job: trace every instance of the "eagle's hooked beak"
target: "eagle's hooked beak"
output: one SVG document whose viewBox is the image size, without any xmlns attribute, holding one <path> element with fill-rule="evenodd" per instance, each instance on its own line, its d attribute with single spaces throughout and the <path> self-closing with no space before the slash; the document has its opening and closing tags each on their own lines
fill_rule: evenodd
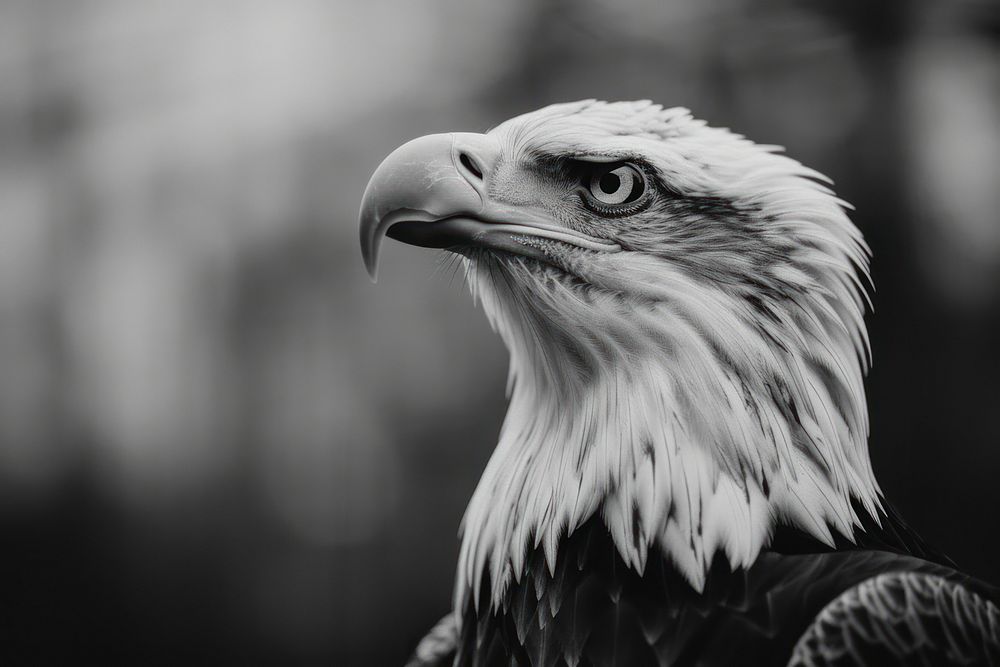
<svg viewBox="0 0 1000 667">
<path fill-rule="evenodd" d="M 376 169 L 364 193 L 360 213 L 360 242 L 366 268 L 374 281 L 377 274 L 379 249 L 383 236 L 389 236 L 409 244 L 432 248 L 487 247 L 545 260 L 545 252 L 529 242 L 531 237 L 550 239 L 593 250 L 614 251 L 621 249 L 617 244 L 591 237 L 553 222 L 538 210 L 522 206 L 509 206 L 492 200 L 487 185 L 500 153 L 498 142 L 491 136 L 471 133 L 431 134 L 415 139 L 396 149 Z"/>
</svg>

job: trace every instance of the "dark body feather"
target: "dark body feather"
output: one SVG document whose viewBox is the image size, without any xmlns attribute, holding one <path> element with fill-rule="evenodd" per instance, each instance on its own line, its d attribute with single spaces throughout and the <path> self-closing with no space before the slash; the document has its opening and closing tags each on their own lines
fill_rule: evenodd
<svg viewBox="0 0 1000 667">
<path fill-rule="evenodd" d="M 1000 659 L 1000 618 L 988 600 L 997 600 L 997 590 L 953 569 L 947 559 L 927 548 L 892 512 L 878 527 L 872 522 L 857 543 L 833 550 L 792 529 L 782 529 L 750 568 L 732 571 L 721 557 L 713 564 L 703 593 L 697 593 L 659 552 L 652 552 L 643 576 L 625 566 L 602 522 L 594 517 L 562 542 L 554 575 L 549 574 L 541 549 L 530 555 L 525 576 L 508 590 L 498 612 L 490 610 L 488 581 L 483 586 L 478 608 L 464 608 L 460 633 L 447 619 L 438 629 L 437 654 L 410 664 L 507 665 L 787 665 L 803 635 L 808 635 L 796 652 L 796 664 L 949 664 L 958 655 L 964 664 L 992 664 Z"/>
</svg>

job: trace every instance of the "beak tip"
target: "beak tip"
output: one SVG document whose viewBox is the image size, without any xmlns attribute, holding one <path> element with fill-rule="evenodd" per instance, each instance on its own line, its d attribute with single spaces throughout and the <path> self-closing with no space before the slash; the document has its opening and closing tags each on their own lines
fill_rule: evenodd
<svg viewBox="0 0 1000 667">
<path fill-rule="evenodd" d="M 373 284 L 377 283 L 378 267 L 377 258 L 372 254 L 368 252 L 363 252 L 363 258 L 366 271 Z"/>
<path fill-rule="evenodd" d="M 383 234 L 379 228 L 379 221 L 373 214 L 363 209 L 361 213 L 361 221 L 360 238 L 361 252 L 365 269 L 374 284 L 377 280 L 379 252 Z"/>
</svg>

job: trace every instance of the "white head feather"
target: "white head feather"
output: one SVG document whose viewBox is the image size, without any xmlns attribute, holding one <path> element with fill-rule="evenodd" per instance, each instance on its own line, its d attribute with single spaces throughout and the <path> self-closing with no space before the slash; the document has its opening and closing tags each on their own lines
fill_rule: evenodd
<svg viewBox="0 0 1000 667">
<path fill-rule="evenodd" d="M 466 512 L 456 592 L 458 611 L 488 577 L 493 604 L 498 604 L 507 586 L 523 574 L 528 550 L 542 546 L 550 568 L 554 568 L 559 540 L 599 512 L 624 560 L 641 573 L 655 544 L 699 590 L 716 552 L 724 553 L 733 567 L 750 565 L 769 541 L 777 521 L 786 522 L 829 544 L 834 531 L 852 540 L 859 506 L 878 520 L 880 494 L 867 453 L 868 424 L 863 383 L 868 354 L 863 315 L 867 296 L 857 273 L 868 279 L 868 248 L 821 175 L 766 147 L 693 119 L 685 109 L 664 109 L 648 102 L 614 103 L 587 101 L 553 106 L 508 121 L 490 132 L 501 144 L 508 177 L 542 155 L 641 157 L 671 197 L 637 224 L 621 221 L 607 234 L 622 244 L 626 252 L 568 256 L 572 274 L 529 259 L 487 251 L 470 254 L 466 261 L 470 286 L 510 351 L 509 409 L 498 444 Z M 493 195 L 516 198 L 515 188 L 498 177 Z"/>
</svg>

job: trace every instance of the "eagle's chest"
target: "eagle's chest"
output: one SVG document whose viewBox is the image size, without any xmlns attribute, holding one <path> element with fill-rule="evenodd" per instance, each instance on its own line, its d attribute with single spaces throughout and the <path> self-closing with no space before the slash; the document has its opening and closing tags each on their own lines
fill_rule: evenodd
<svg viewBox="0 0 1000 667">
<path fill-rule="evenodd" d="M 885 568 L 885 558 L 901 558 L 884 552 L 842 552 L 790 556 L 764 552 L 751 569 L 732 571 L 721 559 L 712 569 L 703 593 L 697 593 L 663 557 L 651 557 L 642 576 L 627 567 L 618 555 L 604 527 L 594 519 L 562 543 L 555 573 L 551 575 L 540 552 L 529 556 L 526 574 L 506 592 L 500 611 L 488 609 L 489 592 L 484 589 L 480 609 L 465 608 L 458 650 L 458 664 L 572 665 L 785 665 L 796 643 L 818 612 L 842 591 Z"/>
</svg>

